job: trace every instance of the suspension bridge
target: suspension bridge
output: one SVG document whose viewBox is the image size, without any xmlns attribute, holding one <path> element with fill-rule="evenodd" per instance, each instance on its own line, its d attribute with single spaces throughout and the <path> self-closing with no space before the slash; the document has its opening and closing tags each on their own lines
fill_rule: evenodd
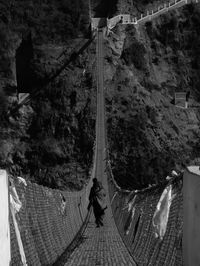
<svg viewBox="0 0 200 266">
<path fill-rule="evenodd" d="M 141 191 L 123 191 L 118 187 L 113 178 L 108 158 L 109 156 L 107 149 L 104 94 L 104 57 L 103 53 L 104 39 L 103 29 L 98 29 L 96 33 L 97 77 L 97 104 L 96 137 L 94 149 L 93 167 L 91 171 L 91 178 L 87 186 L 81 192 L 66 192 L 50 189 L 25 181 L 20 178 L 13 179 L 10 189 L 11 197 L 10 235 L 11 245 L 11 265 L 56 265 L 72 265 L 76 266 L 81 265 L 134 265 L 182 265 L 181 239 L 182 235 L 182 195 L 179 183 L 174 185 L 174 192 L 176 196 L 172 203 L 166 234 L 162 240 L 156 238 L 152 222 L 153 216 L 159 199 L 165 186 L 145 189 Z M 106 191 L 108 207 L 106 211 L 103 227 L 96 228 L 93 212 L 87 210 L 89 194 L 94 176 L 101 181 Z M 134 204 L 129 208 L 127 204 L 133 201 L 134 192 Z M 5 176 L 5 170 L 0 175 Z"/>
<path fill-rule="evenodd" d="M 93 166 L 89 183 L 81 192 L 65 192 L 51 189 L 27 182 L 21 178 L 9 179 L 6 171 L 0 170 L 0 179 L 2 187 L 8 188 L 10 181 L 10 189 L 6 192 L 10 194 L 9 201 L 11 213 L 8 217 L 9 226 L 6 231 L 1 228 L 2 236 L 8 239 L 7 248 L 10 244 L 11 253 L 4 250 L 1 256 L 5 258 L 7 253 L 7 261 L 11 260 L 10 265 L 16 266 L 25 265 L 39 266 L 44 265 L 72 265 L 76 266 L 113 265 L 151 265 L 158 266 L 162 265 L 179 266 L 183 265 L 182 252 L 183 206 L 182 183 L 181 179 L 173 178 L 158 186 L 152 187 L 139 191 L 122 190 L 115 182 L 109 160 L 106 131 L 104 84 L 104 29 L 96 27 L 97 83 L 97 103 L 96 126 L 96 138 L 94 147 Z M 89 193 L 92 185 L 92 180 L 95 176 L 101 181 L 106 191 L 107 207 L 103 227 L 96 228 L 92 211 L 87 209 Z M 173 201 L 171 198 L 171 205 L 165 234 L 160 237 L 155 235 L 155 227 L 152 222 L 156 208 L 163 191 L 167 186 L 171 186 L 173 190 Z M 0 265 L 4 266 L 9 265 L 4 263 L 0 261 Z"/>
</svg>

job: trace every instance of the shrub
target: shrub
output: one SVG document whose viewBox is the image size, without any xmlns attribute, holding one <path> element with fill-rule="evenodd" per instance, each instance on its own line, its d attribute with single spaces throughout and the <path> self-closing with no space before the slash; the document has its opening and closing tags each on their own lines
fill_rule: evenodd
<svg viewBox="0 0 200 266">
<path fill-rule="evenodd" d="M 131 65 L 133 63 L 135 67 L 139 69 L 140 70 L 145 70 L 146 68 L 146 60 L 145 58 L 146 50 L 143 44 L 136 41 L 124 50 L 122 54 L 122 58 L 124 59 L 127 64 L 127 65 Z"/>
</svg>

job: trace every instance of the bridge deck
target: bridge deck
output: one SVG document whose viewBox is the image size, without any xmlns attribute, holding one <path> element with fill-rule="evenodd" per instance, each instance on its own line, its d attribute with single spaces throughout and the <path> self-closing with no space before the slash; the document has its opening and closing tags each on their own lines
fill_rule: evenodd
<svg viewBox="0 0 200 266">
<path fill-rule="evenodd" d="M 99 30 L 97 33 L 97 110 L 96 133 L 96 175 L 97 179 L 101 180 L 106 191 L 107 199 L 107 204 L 108 208 L 104 219 L 104 226 L 100 228 L 96 228 L 94 220 L 93 212 L 90 218 L 89 222 L 83 235 L 81 239 L 80 243 L 71 255 L 65 265 L 85 266 L 104 265 L 102 266 L 110 265 L 114 266 L 115 265 L 135 265 L 133 260 L 123 242 L 116 227 L 112 214 L 109 197 L 108 188 L 107 178 L 105 170 L 106 147 L 105 140 L 105 125 L 104 102 L 104 82 L 103 59 L 104 58 L 103 51 L 103 31 Z"/>
<path fill-rule="evenodd" d="M 110 207 L 106 210 L 106 214 L 104 220 L 104 226 L 96 229 L 93 213 L 92 214 L 89 221 L 84 233 L 77 246 L 67 261 L 65 266 L 90 266 L 99 265 L 106 266 L 110 265 L 115 266 L 115 265 L 126 266 L 132 266 L 136 265 L 127 250 L 117 230 L 114 220 L 112 216 Z"/>
</svg>

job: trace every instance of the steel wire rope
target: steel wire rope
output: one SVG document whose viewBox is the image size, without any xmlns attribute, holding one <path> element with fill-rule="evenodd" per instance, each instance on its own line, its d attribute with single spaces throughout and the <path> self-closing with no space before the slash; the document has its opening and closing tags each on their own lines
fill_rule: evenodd
<svg viewBox="0 0 200 266">
<path fill-rule="evenodd" d="M 24 105 L 24 104 L 28 104 L 31 100 L 35 98 L 41 94 L 46 86 L 47 86 L 58 77 L 67 66 L 72 62 L 77 59 L 78 56 L 93 42 L 96 36 L 95 32 L 94 32 L 92 37 L 77 51 L 72 53 L 68 59 L 66 60 L 65 61 L 62 66 L 57 69 L 53 75 L 46 80 L 43 81 L 41 85 L 37 87 L 37 89 L 32 90 L 31 94 L 28 96 L 18 104 L 14 108 L 10 110 L 10 114 L 12 114 L 12 115 L 18 111 L 20 107 Z M 61 61 L 63 61 L 62 59 Z"/>
</svg>

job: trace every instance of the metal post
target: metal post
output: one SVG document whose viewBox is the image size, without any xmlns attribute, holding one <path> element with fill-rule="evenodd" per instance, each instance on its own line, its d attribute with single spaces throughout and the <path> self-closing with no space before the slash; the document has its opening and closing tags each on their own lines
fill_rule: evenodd
<svg viewBox="0 0 200 266">
<path fill-rule="evenodd" d="M 184 211 L 183 218 L 184 216 L 183 227 L 183 252 L 184 266 L 195 266 L 200 265 L 200 254 L 199 250 L 200 244 L 200 231 L 199 229 L 200 221 L 200 173 L 199 166 L 192 166 L 187 168 L 184 174 L 183 181 L 183 190 L 184 200 L 183 198 L 184 206 Z"/>
<path fill-rule="evenodd" d="M 137 24 L 137 17 L 135 17 L 135 24 Z"/>
</svg>

